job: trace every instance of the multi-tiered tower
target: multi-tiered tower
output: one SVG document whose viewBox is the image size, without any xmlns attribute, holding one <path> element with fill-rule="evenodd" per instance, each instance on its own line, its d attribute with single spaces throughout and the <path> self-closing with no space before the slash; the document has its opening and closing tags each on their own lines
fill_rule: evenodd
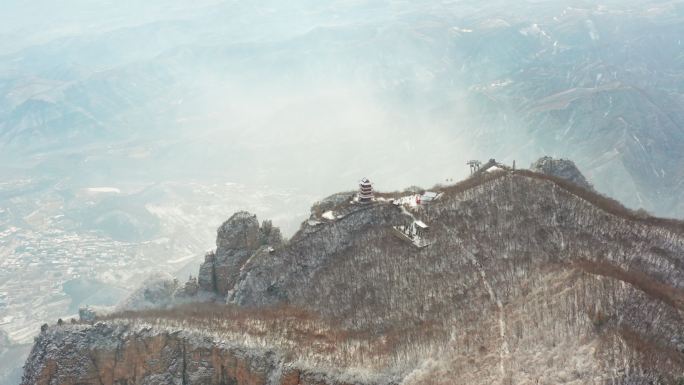
<svg viewBox="0 0 684 385">
<path fill-rule="evenodd" d="M 367 203 L 373 201 L 373 193 L 372 184 L 367 178 L 363 178 L 360 183 L 359 186 L 358 201 L 363 203 Z"/>
</svg>

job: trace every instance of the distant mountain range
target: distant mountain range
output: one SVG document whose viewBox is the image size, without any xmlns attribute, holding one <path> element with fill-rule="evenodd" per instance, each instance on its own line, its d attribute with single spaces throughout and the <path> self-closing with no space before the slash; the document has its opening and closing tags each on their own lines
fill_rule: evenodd
<svg viewBox="0 0 684 385">
<path fill-rule="evenodd" d="M 312 189 L 321 194 L 343 189 L 350 182 L 368 174 L 389 188 L 465 176 L 465 160 L 495 158 L 525 166 L 543 154 L 574 159 L 599 190 L 635 207 L 670 216 L 684 216 L 684 205 L 679 198 L 684 179 L 684 91 L 683 6 L 677 1 L 608 1 L 600 5 L 585 1 L 519 2 L 514 8 L 501 1 L 410 2 L 372 1 L 351 4 L 341 1 L 246 4 L 215 2 L 133 5 L 117 7 L 82 1 L 60 10 L 39 29 L 20 29 L 14 19 L 3 28 L 10 29 L 0 51 L 0 146 L 4 161 L 43 166 L 35 172 L 69 173 L 84 177 L 101 174 L 104 167 L 115 178 L 218 175 L 291 186 L 304 177 L 313 182 Z M 12 9 L 31 26 L 32 5 L 14 4 Z"/>
</svg>

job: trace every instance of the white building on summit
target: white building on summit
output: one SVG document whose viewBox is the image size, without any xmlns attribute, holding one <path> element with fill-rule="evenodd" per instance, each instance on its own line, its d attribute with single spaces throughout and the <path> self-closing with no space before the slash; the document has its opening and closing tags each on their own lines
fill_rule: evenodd
<svg viewBox="0 0 684 385">
<path fill-rule="evenodd" d="M 360 182 L 359 186 L 358 201 L 364 203 L 371 202 L 373 199 L 373 193 L 372 184 L 367 178 L 363 178 Z"/>
</svg>

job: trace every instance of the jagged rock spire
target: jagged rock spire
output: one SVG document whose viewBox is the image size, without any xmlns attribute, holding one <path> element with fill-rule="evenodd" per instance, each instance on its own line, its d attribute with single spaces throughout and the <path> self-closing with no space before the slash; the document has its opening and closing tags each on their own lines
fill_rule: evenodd
<svg viewBox="0 0 684 385">
<path fill-rule="evenodd" d="M 549 156 L 544 156 L 533 163 L 530 167 L 531 170 L 537 172 L 558 177 L 569 181 L 586 189 L 593 190 L 593 187 L 587 180 L 577 167 L 573 161 L 566 159 L 555 159 Z"/>
</svg>

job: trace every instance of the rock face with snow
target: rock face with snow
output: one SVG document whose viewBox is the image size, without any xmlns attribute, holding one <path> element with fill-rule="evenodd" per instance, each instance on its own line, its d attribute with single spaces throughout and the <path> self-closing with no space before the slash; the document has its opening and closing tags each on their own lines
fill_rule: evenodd
<svg viewBox="0 0 684 385">
<path fill-rule="evenodd" d="M 343 199 L 324 207 L 332 219 L 321 218 L 316 209 L 291 240 L 276 247 L 262 246 L 264 229 L 251 214 L 238 213 L 219 229 L 216 253 L 209 256 L 199 277 L 215 286 L 216 303 L 109 315 L 93 326 L 77 325 L 50 326 L 39 338 L 28 361 L 22 385 L 75 384 L 383 384 L 591 384 L 678 384 L 684 380 L 684 223 L 635 214 L 618 203 L 566 179 L 525 170 L 504 170 L 472 177 L 459 184 L 438 189 L 442 196 L 428 205 L 404 207 L 395 203 L 403 197 L 382 195 L 374 204 L 358 205 Z M 424 235 L 430 246 L 420 248 L 398 235 L 396 228 L 420 220 L 430 227 Z"/>
<path fill-rule="evenodd" d="M 241 269 L 240 277 L 231 294 L 228 298 L 230 302 L 247 305 L 268 305 L 282 302 L 289 303 L 298 302 L 308 296 L 303 293 L 309 289 L 303 287 L 314 283 L 320 275 L 321 269 L 328 269 L 343 261 L 340 256 L 357 247 L 364 245 L 373 246 L 379 229 L 385 231 L 393 226 L 406 225 L 412 219 L 396 207 L 389 204 L 372 204 L 370 205 L 348 205 L 334 214 L 343 218 L 328 224 L 311 219 L 307 221 L 286 247 L 273 253 L 256 253 Z M 330 290 L 322 285 L 317 287 L 320 293 Z M 330 291 L 328 295 L 336 295 Z"/>
<path fill-rule="evenodd" d="M 179 385 L 183 384 L 260 385 L 318 385 L 321 376 L 291 366 L 283 367 L 282 358 L 272 352 L 255 350 L 251 351 L 218 343 L 213 340 L 189 333 L 177 332 L 172 333 L 146 329 L 132 330 L 127 326 L 99 323 L 91 327 L 75 326 L 54 327 L 41 334 L 36 340 L 34 349 L 50 353 L 50 358 L 55 361 L 41 360 L 29 361 L 25 368 L 24 384 L 114 384 Z M 69 369 L 53 365 L 53 362 L 70 362 Z M 335 383 L 339 385 L 344 385 L 343 381 Z"/>
<path fill-rule="evenodd" d="M 340 205 L 349 202 L 355 196 L 355 192 L 341 192 L 329 196 L 320 201 L 315 203 L 311 209 L 312 213 L 319 214 L 331 210 Z"/>
<path fill-rule="evenodd" d="M 555 159 L 548 156 L 544 156 L 533 163 L 530 167 L 532 171 L 561 178 L 569 181 L 581 187 L 588 189 L 593 190 L 593 186 L 589 183 L 577 167 L 573 161 L 566 159 Z"/>
<path fill-rule="evenodd" d="M 198 279 L 201 290 L 216 294 L 221 298 L 225 297 L 235 284 L 241 267 L 261 246 L 278 246 L 282 241 L 282 237 L 278 228 L 273 226 L 270 221 L 265 221 L 261 228 L 255 215 L 245 212 L 238 212 L 220 226 L 217 232 L 216 251 L 208 254 L 205 258 L 205 262 L 201 265 Z"/>
</svg>

